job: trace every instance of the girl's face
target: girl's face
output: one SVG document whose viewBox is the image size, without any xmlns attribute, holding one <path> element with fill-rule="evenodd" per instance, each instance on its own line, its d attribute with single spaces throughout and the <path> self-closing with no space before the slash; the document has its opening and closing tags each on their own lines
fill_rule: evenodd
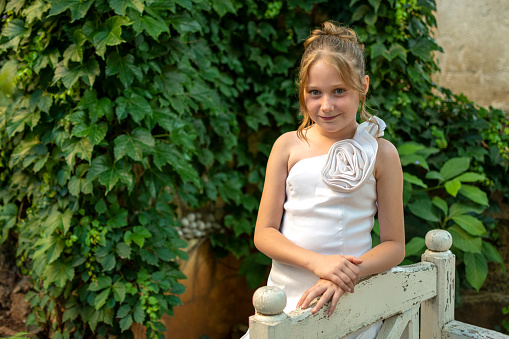
<svg viewBox="0 0 509 339">
<path fill-rule="evenodd" d="M 336 69 L 325 61 L 318 61 L 310 66 L 308 74 L 308 79 L 304 91 L 305 104 L 311 119 L 314 121 L 319 132 L 324 135 L 333 138 L 352 138 L 357 126 L 356 117 L 360 100 L 360 96 L 357 91 L 347 88 L 342 78 Z M 369 85 L 369 77 L 365 76 L 363 86 L 366 93 Z"/>
</svg>

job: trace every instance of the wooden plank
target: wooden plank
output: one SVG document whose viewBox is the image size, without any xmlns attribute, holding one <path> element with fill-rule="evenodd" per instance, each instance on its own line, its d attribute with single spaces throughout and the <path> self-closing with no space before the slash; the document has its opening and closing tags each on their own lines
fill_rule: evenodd
<svg viewBox="0 0 509 339">
<path fill-rule="evenodd" d="M 289 335 L 277 338 L 339 338 L 365 326 L 375 323 L 379 320 L 386 319 L 396 314 L 405 312 L 419 305 L 423 301 L 436 296 L 436 277 L 437 271 L 435 265 L 431 263 L 423 262 L 412 265 L 397 267 L 364 280 L 357 285 L 354 294 L 347 293 L 341 298 L 335 311 L 329 318 L 327 314 L 327 303 L 318 313 L 311 315 L 311 309 L 291 311 L 288 315 L 291 323 Z"/>
<path fill-rule="evenodd" d="M 477 339 L 509 339 L 509 336 L 501 333 L 483 328 L 468 324 L 457 321 L 451 321 L 443 327 L 442 332 L 442 339 L 470 339 L 468 338 Z"/>
</svg>

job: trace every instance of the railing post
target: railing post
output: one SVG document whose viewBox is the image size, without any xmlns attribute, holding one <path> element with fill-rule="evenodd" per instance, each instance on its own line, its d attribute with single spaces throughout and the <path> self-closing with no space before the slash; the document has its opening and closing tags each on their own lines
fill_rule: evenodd
<svg viewBox="0 0 509 339">
<path fill-rule="evenodd" d="M 256 311 L 254 315 L 250 317 L 249 323 L 250 339 L 279 339 L 290 338 L 290 322 L 288 317 L 283 311 L 286 305 L 286 295 L 282 289 L 272 286 L 265 286 L 256 290 L 253 296 L 253 305 Z"/>
<path fill-rule="evenodd" d="M 422 256 L 422 261 L 433 262 L 437 268 L 437 296 L 422 303 L 421 308 L 421 315 L 420 338 L 438 339 L 442 337 L 441 333 L 444 325 L 454 320 L 455 288 L 455 255 L 449 250 L 452 244 L 452 238 L 451 234 L 444 230 L 433 230 L 427 233 L 425 241 L 428 248 Z"/>
</svg>

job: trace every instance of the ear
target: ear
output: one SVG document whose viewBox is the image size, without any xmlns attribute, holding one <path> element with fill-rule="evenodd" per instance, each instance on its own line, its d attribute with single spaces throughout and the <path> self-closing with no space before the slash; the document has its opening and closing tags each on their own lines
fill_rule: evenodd
<svg viewBox="0 0 509 339">
<path fill-rule="evenodd" d="M 370 76 L 366 75 L 365 74 L 363 84 L 364 93 L 366 96 L 369 88 L 369 77 Z"/>
</svg>

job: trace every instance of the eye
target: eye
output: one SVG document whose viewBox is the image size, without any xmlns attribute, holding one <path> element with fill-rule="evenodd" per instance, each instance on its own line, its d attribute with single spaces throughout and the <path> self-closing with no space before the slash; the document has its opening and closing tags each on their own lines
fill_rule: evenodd
<svg viewBox="0 0 509 339">
<path fill-rule="evenodd" d="M 341 94 L 342 94 L 346 91 L 343 89 L 335 89 L 334 92 L 334 94 L 338 95 Z"/>
<path fill-rule="evenodd" d="M 321 93 L 317 90 L 310 90 L 309 93 L 314 96 L 316 96 L 320 94 Z"/>
</svg>

